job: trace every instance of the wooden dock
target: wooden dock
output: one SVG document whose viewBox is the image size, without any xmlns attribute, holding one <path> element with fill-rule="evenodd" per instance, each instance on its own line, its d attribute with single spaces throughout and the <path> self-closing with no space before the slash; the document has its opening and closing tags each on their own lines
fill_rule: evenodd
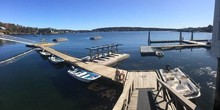
<svg viewBox="0 0 220 110">
<path fill-rule="evenodd" d="M 142 56 L 149 55 L 155 55 L 155 50 L 156 49 L 152 48 L 152 46 L 140 46 L 140 51 Z"/>
<path fill-rule="evenodd" d="M 155 46 L 140 46 L 140 51 L 142 56 L 147 55 L 151 55 L 155 54 L 155 50 L 168 50 L 177 49 L 192 48 L 201 48 L 199 47 L 206 48 L 211 48 L 211 45 L 207 45 L 207 43 L 205 42 L 201 42 L 189 40 L 184 40 L 182 41 L 176 41 L 178 42 L 182 42 L 182 44 L 169 45 Z M 152 41 L 150 42 L 159 43 L 168 43 L 177 42 L 175 41 Z M 201 41 L 203 41 L 202 39 Z"/>
<path fill-rule="evenodd" d="M 82 62 L 81 59 L 71 56 L 65 54 L 55 50 L 49 47 L 47 47 L 37 44 L 39 45 L 35 45 L 50 53 L 57 56 L 74 65 L 80 67 L 84 69 L 101 75 L 107 78 L 109 78 L 113 80 L 118 80 L 115 77 L 116 73 L 116 69 L 114 68 L 109 67 L 99 64 L 92 62 Z M 127 73 L 126 70 L 119 69 L 119 71 L 123 72 L 125 75 L 125 77 Z"/>
</svg>

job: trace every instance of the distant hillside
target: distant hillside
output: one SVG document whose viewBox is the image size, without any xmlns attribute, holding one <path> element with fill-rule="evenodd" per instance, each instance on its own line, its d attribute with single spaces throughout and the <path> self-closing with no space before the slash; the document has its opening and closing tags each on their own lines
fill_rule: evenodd
<svg viewBox="0 0 220 110">
<path fill-rule="evenodd" d="M 0 33 L 11 34 L 60 34 L 64 33 L 85 32 L 103 32 L 120 31 L 150 31 L 179 31 L 192 32 L 190 31 L 199 32 L 212 32 L 213 25 L 212 27 L 212 25 L 206 26 L 208 27 L 204 27 L 192 28 L 192 27 L 180 29 L 166 28 L 154 28 L 136 27 L 113 27 L 99 28 L 91 30 L 72 30 L 62 29 L 46 28 L 28 27 L 23 26 L 21 25 L 9 23 L 4 23 L 0 22 Z"/>
<path fill-rule="evenodd" d="M 98 32 L 103 32 L 118 31 L 176 31 L 191 32 L 191 31 L 198 32 L 212 32 L 212 30 L 213 26 L 210 25 L 206 27 L 190 28 L 192 27 L 179 29 L 169 28 L 152 28 L 136 27 L 112 27 L 100 28 L 94 29 L 91 31 Z"/>
<path fill-rule="evenodd" d="M 0 22 L 0 33 L 9 34 L 55 34 L 68 33 L 72 33 L 76 31 L 72 30 L 62 29 L 46 28 L 42 28 L 30 27 L 26 27 L 21 25 L 9 23 L 4 23 Z"/>
<path fill-rule="evenodd" d="M 150 31 L 148 30 L 155 31 L 177 31 L 178 29 L 164 28 L 151 28 L 137 27 L 107 27 L 105 28 L 101 28 L 93 29 L 92 31 L 96 32 L 100 32 L 115 31 Z"/>
</svg>

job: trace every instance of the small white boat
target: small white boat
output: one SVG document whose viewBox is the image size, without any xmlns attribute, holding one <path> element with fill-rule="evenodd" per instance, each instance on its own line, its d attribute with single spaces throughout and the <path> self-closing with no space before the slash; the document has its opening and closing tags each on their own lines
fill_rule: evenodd
<svg viewBox="0 0 220 110">
<path fill-rule="evenodd" d="M 159 57 L 163 57 L 164 55 L 165 54 L 161 51 L 157 50 L 158 51 L 155 51 L 156 56 Z"/>
<path fill-rule="evenodd" d="M 81 58 L 81 61 L 90 61 L 91 60 L 90 56 L 86 56 L 86 57 Z"/>
<path fill-rule="evenodd" d="M 102 76 L 88 71 L 86 71 L 82 69 L 74 68 L 76 67 L 72 66 L 71 69 L 68 70 L 69 75 L 70 75 L 75 78 L 81 81 L 85 82 L 89 82 L 93 80 L 95 80 L 101 77 Z"/>
<path fill-rule="evenodd" d="M 64 62 L 64 59 L 54 56 L 50 56 L 52 57 L 48 57 L 49 60 L 54 63 L 60 63 Z"/>
<path fill-rule="evenodd" d="M 174 68 L 176 69 L 171 70 L 167 68 L 167 70 L 161 69 L 159 69 L 159 73 L 161 74 L 163 81 L 169 85 L 172 89 L 184 96 L 188 99 L 191 99 L 199 97 L 201 95 L 200 91 L 200 87 L 192 80 L 182 72 L 179 68 Z"/>
<path fill-rule="evenodd" d="M 39 53 L 44 56 L 50 56 L 51 54 L 50 53 L 43 50 L 44 51 L 40 51 Z"/>
</svg>

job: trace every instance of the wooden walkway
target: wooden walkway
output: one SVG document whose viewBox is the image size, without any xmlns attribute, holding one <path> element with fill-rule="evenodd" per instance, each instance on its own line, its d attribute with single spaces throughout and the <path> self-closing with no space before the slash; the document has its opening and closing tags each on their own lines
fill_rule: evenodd
<svg viewBox="0 0 220 110">
<path fill-rule="evenodd" d="M 152 90 L 156 88 L 156 80 L 157 76 L 155 71 L 150 71 L 146 72 L 147 71 L 143 72 L 131 72 L 129 73 L 134 75 L 134 88 L 135 88 L 131 97 L 131 98 L 130 102 L 128 106 L 128 110 L 150 110 L 154 108 L 155 108 L 155 106 L 152 95 Z"/>
<path fill-rule="evenodd" d="M 38 45 L 35 46 L 39 47 L 48 52 L 65 60 L 65 61 L 70 63 L 76 66 L 80 67 L 84 69 L 101 75 L 107 78 L 109 78 L 113 80 L 116 80 L 115 75 L 116 69 L 114 68 L 109 67 L 99 64 L 92 62 L 82 62 L 81 59 L 73 57 L 74 56 L 70 56 L 55 50 L 49 47 L 46 47 L 38 44 Z M 123 72 L 125 75 L 125 77 L 127 73 L 126 70 L 119 69 L 119 71 Z"/>
</svg>

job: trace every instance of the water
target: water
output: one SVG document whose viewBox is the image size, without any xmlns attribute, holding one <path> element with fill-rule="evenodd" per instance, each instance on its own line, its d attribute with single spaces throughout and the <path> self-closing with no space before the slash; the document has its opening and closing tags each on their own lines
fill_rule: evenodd
<svg viewBox="0 0 220 110">
<path fill-rule="evenodd" d="M 67 110 L 86 109 L 111 109 L 122 91 L 122 86 L 112 82 L 104 78 L 98 80 L 90 83 L 84 83 L 77 80 L 68 75 L 67 72 L 69 65 L 55 65 L 50 63 L 46 58 L 42 57 L 36 52 L 33 52 L 20 58 L 15 61 L 8 64 L 0 65 L 0 110 L 13 110 L 17 109 L 28 110 L 46 110 L 50 109 L 57 110 L 63 109 Z M 55 38 L 64 37 L 70 39 L 66 42 L 62 42 L 52 48 L 60 51 L 80 58 L 88 55 L 88 51 L 84 48 L 113 43 L 119 43 L 123 44 L 121 52 L 130 54 L 130 58 L 114 66 L 117 67 L 128 70 L 148 70 L 164 68 L 165 65 L 169 64 L 175 67 L 179 67 L 193 79 L 201 85 L 201 96 L 197 99 L 193 100 L 198 106 L 199 109 L 204 110 L 212 109 L 214 97 L 216 70 L 217 61 L 215 57 L 211 56 L 209 49 L 200 48 L 177 50 L 164 51 L 165 56 L 160 59 L 156 57 L 146 56 L 148 57 L 141 57 L 139 50 L 139 46 L 143 45 L 147 45 L 147 38 L 148 32 L 98 32 L 94 33 L 78 33 L 72 34 L 50 35 L 43 35 L 36 37 L 29 35 L 20 35 L 20 37 L 37 41 L 41 41 L 41 39 L 46 39 L 46 41 L 51 41 Z M 29 49 L 23 44 L 7 42 L 0 42 L 0 60 L 5 59 Z M 179 40 L 179 33 L 175 32 L 151 32 L 151 40 Z M 194 33 L 194 39 L 211 39 L 211 33 Z M 89 40 L 89 38 L 98 35 L 104 37 L 99 40 Z M 184 33 L 183 34 L 184 39 L 190 39 L 191 33 Z"/>
</svg>

